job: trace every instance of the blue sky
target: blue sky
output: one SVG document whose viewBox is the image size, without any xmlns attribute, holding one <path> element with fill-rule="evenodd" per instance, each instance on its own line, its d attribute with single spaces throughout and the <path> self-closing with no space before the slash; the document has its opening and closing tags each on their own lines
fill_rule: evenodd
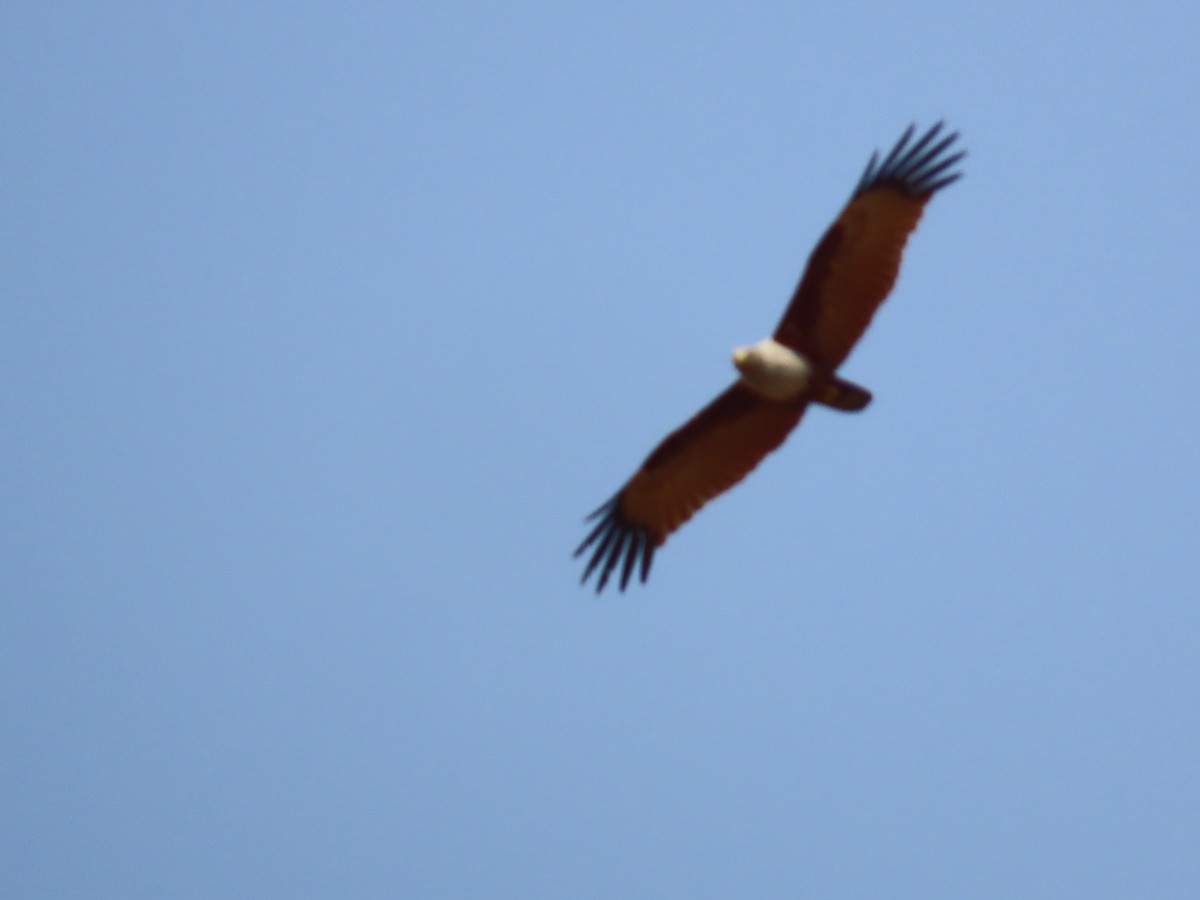
<svg viewBox="0 0 1200 900">
<path fill-rule="evenodd" d="M 1200 76 L 1194 3 L 932 4 L 12 4 L 1 13 L 0 409 L 0 741 L 0 894 L 16 897 L 1191 897 L 1200 894 L 1200 388 L 1197 226 Z M 612 493 L 659 440 L 732 380 L 729 350 L 773 329 L 810 249 L 847 197 L 871 151 L 941 117 L 963 134 L 966 177 L 931 203 L 892 296 L 843 372 L 876 394 L 860 416 L 814 411 L 778 454 L 669 541 L 647 586 L 598 598 L 577 586 L 582 517 Z"/>
</svg>

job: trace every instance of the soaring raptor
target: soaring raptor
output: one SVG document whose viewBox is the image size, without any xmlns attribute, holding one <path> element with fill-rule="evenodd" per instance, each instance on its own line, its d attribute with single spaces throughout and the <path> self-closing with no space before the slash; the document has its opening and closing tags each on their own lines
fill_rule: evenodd
<svg viewBox="0 0 1200 900">
<path fill-rule="evenodd" d="M 645 582 L 656 550 L 704 504 L 735 485 L 783 442 L 812 402 L 847 412 L 861 411 L 871 400 L 870 392 L 837 376 L 837 371 L 860 338 L 896 281 L 904 247 L 931 196 L 960 177 L 955 167 L 966 152 L 949 153 L 958 133 L 940 137 L 941 121 L 910 145 L 916 126 L 910 126 L 882 162 L 873 154 L 847 205 L 816 246 L 774 336 L 732 352 L 740 378 L 688 422 L 665 438 L 618 493 L 588 517 L 599 520 L 574 554 L 592 550 L 581 581 L 598 571 L 597 592 L 601 591 L 619 565 L 621 590 L 625 589 L 636 567 Z"/>
</svg>

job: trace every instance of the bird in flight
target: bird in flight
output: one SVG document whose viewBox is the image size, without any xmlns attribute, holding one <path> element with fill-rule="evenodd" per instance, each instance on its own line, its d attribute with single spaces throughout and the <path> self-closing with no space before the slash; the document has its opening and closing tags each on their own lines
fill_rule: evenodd
<svg viewBox="0 0 1200 900">
<path fill-rule="evenodd" d="M 647 579 L 656 550 L 705 504 L 740 481 L 784 441 L 812 402 L 849 413 L 863 409 L 871 400 L 871 392 L 836 375 L 894 285 L 905 244 L 932 195 L 961 177 L 955 166 L 966 152 L 947 153 L 959 135 L 941 136 L 941 121 L 910 145 L 916 126 L 910 126 L 883 161 L 874 153 L 846 206 L 815 247 L 774 336 L 732 352 L 739 379 L 681 427 L 664 438 L 617 494 L 587 518 L 598 521 L 573 555 L 591 553 L 580 582 L 597 572 L 597 594 L 619 567 L 620 590 L 624 591 L 636 567 L 643 583 Z"/>
</svg>

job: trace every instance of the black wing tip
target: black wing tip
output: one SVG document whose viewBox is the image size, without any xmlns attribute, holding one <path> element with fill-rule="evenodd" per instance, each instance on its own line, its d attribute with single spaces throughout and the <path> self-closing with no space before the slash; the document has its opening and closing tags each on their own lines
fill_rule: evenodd
<svg viewBox="0 0 1200 900">
<path fill-rule="evenodd" d="M 959 151 L 948 156 L 944 155 L 959 137 L 959 132 L 952 132 L 934 143 L 944 127 L 944 120 L 939 120 L 909 147 L 908 144 L 916 130 L 916 123 L 911 124 L 880 164 L 878 153 L 873 154 L 854 192 L 856 196 L 878 187 L 892 188 L 910 196 L 927 198 L 960 178 L 963 172 L 950 170 L 967 155 L 965 151 Z"/>
<path fill-rule="evenodd" d="M 618 494 L 612 498 L 587 517 L 586 522 L 600 519 L 573 553 L 574 557 L 578 557 L 595 544 L 579 582 L 584 585 L 593 572 L 598 572 L 595 593 L 600 594 L 620 564 L 618 587 L 624 593 L 636 569 L 642 584 L 647 580 L 656 547 L 653 538 L 647 530 L 630 522 L 621 511 Z"/>
</svg>

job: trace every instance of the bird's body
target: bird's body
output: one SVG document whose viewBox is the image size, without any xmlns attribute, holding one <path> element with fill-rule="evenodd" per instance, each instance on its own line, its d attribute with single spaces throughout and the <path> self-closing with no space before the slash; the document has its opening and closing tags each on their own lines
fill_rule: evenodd
<svg viewBox="0 0 1200 900">
<path fill-rule="evenodd" d="M 598 569 L 597 591 L 601 590 L 619 565 L 622 591 L 636 568 L 645 582 L 656 549 L 703 505 L 741 480 L 787 437 L 812 402 L 843 411 L 859 411 L 871 401 L 870 392 L 839 377 L 837 371 L 865 331 L 896 280 L 904 247 L 931 195 L 960 177 L 950 169 L 964 154 L 943 155 L 957 137 L 954 133 L 935 142 L 942 125 L 938 123 L 909 148 L 914 129 L 910 127 L 882 163 L 873 155 L 849 202 L 814 250 L 774 336 L 733 352 L 740 379 L 659 444 L 624 487 L 590 517 L 599 521 L 576 551 L 577 556 L 594 547 L 582 580 Z"/>
</svg>

